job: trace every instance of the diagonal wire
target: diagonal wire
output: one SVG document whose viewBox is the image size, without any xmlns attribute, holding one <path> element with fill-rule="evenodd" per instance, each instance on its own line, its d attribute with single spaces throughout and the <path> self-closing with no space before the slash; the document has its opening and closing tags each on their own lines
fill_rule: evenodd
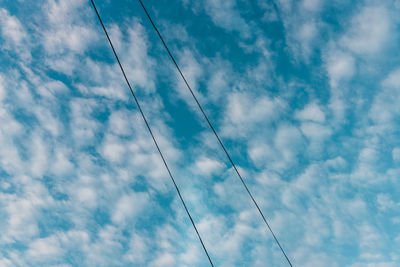
<svg viewBox="0 0 400 267">
<path fill-rule="evenodd" d="M 138 108 L 143 119 L 150 134 L 155 145 L 164 164 L 172 181 L 182 203 L 186 212 L 199 239 L 203 248 L 212 267 L 214 267 L 213 263 L 206 248 L 200 235 L 189 211 L 182 196 L 173 176 L 163 155 L 155 138 L 147 120 L 143 112 L 139 102 L 128 80 L 123 67 L 121 63 L 114 47 L 106 29 L 102 21 L 98 11 L 95 4 L 93 0 L 90 0 L 99 21 L 102 27 L 107 38 L 111 48 L 120 68 L 122 73 L 131 93 Z"/>
<path fill-rule="evenodd" d="M 284 250 L 278 240 L 272 229 L 266 219 L 258 204 L 254 198 L 241 175 L 219 136 L 211 123 L 209 119 L 198 100 L 194 92 L 187 81 L 176 61 L 165 42 L 163 38 L 144 5 L 142 0 L 138 0 L 153 27 L 167 52 L 174 64 L 179 73 L 194 99 L 196 103 L 212 131 L 216 137 L 219 143 L 226 155 L 228 159 L 241 181 L 251 199 L 256 207 L 262 218 L 280 249 L 287 261 L 290 266 L 292 267 L 292 264 Z"/>
</svg>

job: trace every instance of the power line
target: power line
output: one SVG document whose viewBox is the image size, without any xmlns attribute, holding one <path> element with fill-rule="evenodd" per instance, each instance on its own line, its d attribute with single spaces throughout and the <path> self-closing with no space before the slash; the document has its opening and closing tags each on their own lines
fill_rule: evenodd
<svg viewBox="0 0 400 267">
<path fill-rule="evenodd" d="M 247 186 L 231 157 L 209 119 L 198 100 L 194 92 L 190 86 L 173 56 L 165 42 L 163 38 L 144 5 L 142 0 L 138 0 L 153 27 L 170 57 L 183 80 L 190 92 L 200 110 L 212 131 L 216 137 L 219 143 L 226 155 L 228 159 L 241 181 L 251 199 L 255 205 L 262 218 L 272 235 L 276 243 L 279 247 L 284 256 L 291 267 L 292 267 L 292 264 L 278 240 L 260 208 Z"/>
<path fill-rule="evenodd" d="M 212 267 L 214 267 L 213 263 L 206 248 L 200 235 L 189 211 L 182 196 L 173 176 L 165 159 L 153 134 L 148 122 L 143 112 L 139 102 L 128 80 L 123 67 L 115 50 L 111 40 L 105 27 L 103 23 L 99 13 L 93 0 L 91 0 L 91 3 L 107 38 L 111 48 L 120 68 L 122 73 L 131 93 L 138 108 L 148 130 L 156 147 L 161 158 L 165 166 L 172 181 L 182 203 L 186 212 L 199 239 L 203 248 Z"/>
</svg>

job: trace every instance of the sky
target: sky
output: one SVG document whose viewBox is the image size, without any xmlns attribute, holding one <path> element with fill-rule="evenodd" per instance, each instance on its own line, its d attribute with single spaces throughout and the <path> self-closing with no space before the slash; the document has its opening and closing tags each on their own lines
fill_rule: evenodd
<svg viewBox="0 0 400 267">
<path fill-rule="evenodd" d="M 288 0 L 145 0 L 144 2 L 181 68 L 294 266 L 320 266 L 383 267 L 400 266 L 400 16 L 400 1 Z M 131 96 L 89 1 L 85 0 L 0 0 L 0 266 L 210 266 L 206 256 Z M 216 266 L 289 266 L 284 258 L 182 81 L 136 0 L 97 0 L 96 4 L 128 76 L 213 261 Z"/>
</svg>

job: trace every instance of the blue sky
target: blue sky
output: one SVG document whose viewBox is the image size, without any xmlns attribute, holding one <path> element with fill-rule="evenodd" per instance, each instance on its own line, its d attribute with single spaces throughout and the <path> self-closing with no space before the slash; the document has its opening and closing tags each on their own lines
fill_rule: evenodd
<svg viewBox="0 0 400 267">
<path fill-rule="evenodd" d="M 400 1 L 284 0 L 269 1 L 219 0 L 144 1 L 188 80 L 231 154 L 294 266 L 400 266 L 400 79 Z M 85 0 L 0 1 L 0 266 L 209 266 L 208 261 L 133 101 L 89 2 Z M 128 75 L 214 262 L 218 266 L 288 266 L 177 73 L 137 1 L 119 0 L 96 0 L 98 7 Z"/>
</svg>

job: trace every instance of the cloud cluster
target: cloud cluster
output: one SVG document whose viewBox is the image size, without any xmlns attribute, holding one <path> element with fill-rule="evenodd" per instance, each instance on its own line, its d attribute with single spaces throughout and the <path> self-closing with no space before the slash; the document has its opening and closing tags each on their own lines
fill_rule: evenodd
<svg viewBox="0 0 400 267">
<path fill-rule="evenodd" d="M 400 77 L 398 49 L 399 1 L 363 1 L 355 4 L 342 1 L 305 0 L 253 1 L 184 1 L 171 1 L 171 6 L 161 11 L 158 0 L 148 6 L 161 29 L 173 29 L 164 32 L 178 62 L 283 246 L 295 266 L 397 266 L 400 260 L 395 250 L 400 246 L 399 188 L 400 160 L 399 125 Z M 136 109 L 88 1 L 46 0 L 30 4 L 30 11 L 8 2 L 0 10 L 1 74 L 0 79 L 0 266 L 208 266 L 207 260 L 155 147 Z M 126 1 L 120 1 L 121 7 L 99 0 L 99 8 L 130 80 L 214 262 L 217 266 L 286 266 L 285 261 L 240 182 L 173 67 L 144 17 Z"/>
</svg>

